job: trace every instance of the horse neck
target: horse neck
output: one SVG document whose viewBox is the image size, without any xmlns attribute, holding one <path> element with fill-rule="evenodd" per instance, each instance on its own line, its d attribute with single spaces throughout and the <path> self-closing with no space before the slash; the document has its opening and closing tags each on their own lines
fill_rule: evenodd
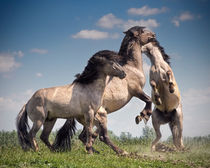
<svg viewBox="0 0 210 168">
<path fill-rule="evenodd" d="M 154 47 L 149 51 L 150 52 L 146 54 L 149 58 L 151 62 L 152 65 L 155 66 L 160 66 L 166 63 L 163 58 L 162 54 L 158 48 L 156 47 Z"/>
<path fill-rule="evenodd" d="M 143 70 L 143 63 L 142 59 L 140 43 L 137 41 L 133 39 L 129 40 L 125 39 L 127 38 L 125 37 L 122 43 L 121 47 L 119 51 L 119 56 L 120 54 L 123 58 L 123 60 L 126 60 L 126 64 L 130 65 L 137 68 L 138 69 Z"/>
<path fill-rule="evenodd" d="M 99 74 L 98 78 L 89 86 L 91 86 L 91 90 L 92 92 L 96 92 L 100 95 L 98 96 L 103 96 L 105 89 L 105 88 L 108 83 L 110 77 L 108 75 L 104 74 Z"/>
</svg>

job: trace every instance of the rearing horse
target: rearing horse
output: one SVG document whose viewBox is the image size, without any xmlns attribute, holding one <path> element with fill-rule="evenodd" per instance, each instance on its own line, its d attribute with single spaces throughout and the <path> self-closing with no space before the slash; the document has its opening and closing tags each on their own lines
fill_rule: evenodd
<svg viewBox="0 0 210 168">
<path fill-rule="evenodd" d="M 141 113 L 147 121 L 152 112 L 151 107 L 151 101 L 150 97 L 145 94 L 143 90 L 145 83 L 145 75 L 143 71 L 143 65 L 141 51 L 141 46 L 147 43 L 149 39 L 154 37 L 154 33 L 150 31 L 144 29 L 144 27 L 135 26 L 131 28 L 125 32 L 125 36 L 121 44 L 120 50 L 118 54 L 112 51 L 103 51 L 104 54 L 109 55 L 116 55 L 116 59 L 119 61 L 126 73 L 126 77 L 124 79 L 120 80 L 114 77 L 110 82 L 105 89 L 102 107 L 99 109 L 97 119 L 102 121 L 103 125 L 97 126 L 97 122 L 96 125 L 98 128 L 95 133 L 94 139 L 97 137 L 98 133 L 103 132 L 105 138 L 100 138 L 104 136 L 99 135 L 99 138 L 110 146 L 111 146 L 113 150 L 117 153 L 123 153 L 120 149 L 111 143 L 107 134 L 107 125 L 106 127 L 107 114 L 114 112 L 120 109 L 124 106 L 130 101 L 132 97 L 136 97 L 145 102 L 146 105 Z M 61 137 L 57 136 L 55 144 L 58 148 L 60 144 L 66 144 L 61 141 L 68 142 L 68 138 Z M 87 139 L 86 136 L 86 132 L 84 128 L 82 132 L 78 138 L 85 144 Z M 71 129 L 71 124 L 67 124 L 72 122 L 67 121 L 58 133 Z M 83 124 L 85 120 L 81 118 L 77 118 L 78 121 Z M 67 132 L 62 134 L 68 134 L 68 130 Z"/>
<path fill-rule="evenodd" d="M 181 149 L 184 147 L 182 139 L 183 121 L 183 117 L 181 101 L 180 93 L 172 70 L 170 66 L 169 57 L 164 51 L 164 49 L 160 46 L 158 41 L 154 37 L 150 42 L 142 47 L 142 52 L 144 52 L 150 60 L 151 64 L 150 73 L 150 83 L 152 90 L 152 100 L 155 105 L 154 109 L 152 113 L 152 123 L 156 133 L 156 139 L 152 143 L 152 151 L 155 151 L 155 146 L 161 137 L 160 125 L 164 124 L 169 123 L 170 128 L 173 136 L 173 141 L 176 148 Z"/>
</svg>

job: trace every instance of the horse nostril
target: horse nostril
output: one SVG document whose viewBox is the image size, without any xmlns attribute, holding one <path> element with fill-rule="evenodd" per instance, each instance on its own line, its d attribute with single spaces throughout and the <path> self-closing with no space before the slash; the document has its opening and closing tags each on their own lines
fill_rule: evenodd
<svg viewBox="0 0 210 168">
<path fill-rule="evenodd" d="M 126 76 L 126 74 L 127 73 L 123 72 L 123 78 L 127 77 Z"/>
<path fill-rule="evenodd" d="M 126 75 L 125 72 L 122 72 L 119 77 L 121 79 L 125 78 Z"/>
</svg>

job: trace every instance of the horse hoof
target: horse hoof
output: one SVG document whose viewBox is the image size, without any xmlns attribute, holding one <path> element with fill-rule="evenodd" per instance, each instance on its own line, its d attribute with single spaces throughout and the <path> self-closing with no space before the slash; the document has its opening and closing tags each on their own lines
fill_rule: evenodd
<svg viewBox="0 0 210 168">
<path fill-rule="evenodd" d="M 119 154 L 121 156 L 128 156 L 130 154 L 128 152 L 124 151 Z"/>
<path fill-rule="evenodd" d="M 174 93 L 175 89 L 173 88 L 169 88 L 169 91 L 170 93 Z"/>
<path fill-rule="evenodd" d="M 161 105 L 162 103 L 161 99 L 159 98 L 155 100 L 156 104 L 157 105 Z"/>
<path fill-rule="evenodd" d="M 174 84 L 173 83 L 169 83 L 169 91 L 170 93 L 174 93 L 175 89 L 174 88 Z"/>
<path fill-rule="evenodd" d="M 99 154 L 101 153 L 93 148 L 93 153 Z"/>
<path fill-rule="evenodd" d="M 143 119 L 143 120 L 145 124 L 146 125 L 149 119 L 149 116 L 145 116 Z"/>
<path fill-rule="evenodd" d="M 142 120 L 141 116 L 137 116 L 135 119 L 136 124 L 139 124 Z"/>
</svg>

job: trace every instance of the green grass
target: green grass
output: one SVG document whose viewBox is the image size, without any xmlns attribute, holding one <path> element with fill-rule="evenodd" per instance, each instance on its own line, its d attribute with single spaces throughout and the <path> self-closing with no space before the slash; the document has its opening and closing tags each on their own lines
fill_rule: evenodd
<svg viewBox="0 0 210 168">
<path fill-rule="evenodd" d="M 188 145 L 189 150 L 185 152 L 181 152 L 165 153 L 160 152 L 150 153 L 150 143 L 146 143 L 145 141 L 134 139 L 126 140 L 122 141 L 119 139 L 114 138 L 113 141 L 121 148 L 129 152 L 131 154 L 125 157 L 116 155 L 111 149 L 101 142 L 97 141 L 93 146 L 101 153 L 99 154 L 88 155 L 85 150 L 85 148 L 79 140 L 75 138 L 72 145 L 72 149 L 70 152 L 66 152 L 58 153 L 50 152 L 48 148 L 46 148 L 44 144 L 38 140 L 40 150 L 37 152 L 30 151 L 24 152 L 18 144 L 17 139 L 15 132 L 10 133 L 6 133 L 0 132 L 0 168 L 8 167 L 21 168 L 87 168 L 154 168 L 168 168 L 172 167 L 176 168 L 199 167 L 210 167 L 210 145 L 209 141 L 201 144 L 192 144 Z"/>
</svg>

